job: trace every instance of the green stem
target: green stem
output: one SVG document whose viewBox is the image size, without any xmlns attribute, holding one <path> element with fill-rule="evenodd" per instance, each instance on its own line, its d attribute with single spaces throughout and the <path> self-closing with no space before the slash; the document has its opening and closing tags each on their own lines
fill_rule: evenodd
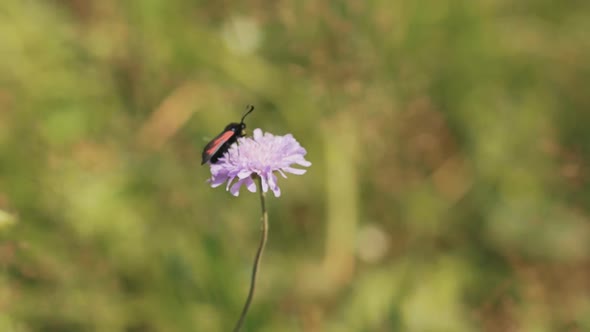
<svg viewBox="0 0 590 332">
<path fill-rule="evenodd" d="M 264 249 L 267 241 L 268 233 L 268 216 L 266 208 L 265 199 L 265 192 L 263 192 L 261 178 L 257 176 L 257 185 L 260 196 L 262 213 L 262 220 L 261 237 L 257 252 L 255 258 L 252 271 L 250 287 L 248 295 L 243 309 L 239 319 L 233 331 L 235 332 L 239 332 L 242 326 L 250 306 L 255 290 L 256 279 L 259 265 L 262 255 Z"/>
</svg>

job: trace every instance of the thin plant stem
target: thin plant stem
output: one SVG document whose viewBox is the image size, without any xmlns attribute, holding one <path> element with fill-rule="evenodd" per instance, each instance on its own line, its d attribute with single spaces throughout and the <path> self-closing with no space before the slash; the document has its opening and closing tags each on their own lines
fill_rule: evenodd
<svg viewBox="0 0 590 332">
<path fill-rule="evenodd" d="M 260 261 L 267 241 L 268 233 L 268 216 L 266 208 L 265 199 L 265 193 L 262 188 L 261 178 L 258 176 L 256 180 L 261 202 L 262 217 L 261 222 L 262 223 L 261 230 L 261 237 L 254 261 L 253 266 L 251 277 L 250 287 L 248 295 L 241 314 L 239 319 L 233 331 L 235 332 L 239 332 L 242 326 L 248 311 L 255 291 L 256 279 Z"/>
</svg>

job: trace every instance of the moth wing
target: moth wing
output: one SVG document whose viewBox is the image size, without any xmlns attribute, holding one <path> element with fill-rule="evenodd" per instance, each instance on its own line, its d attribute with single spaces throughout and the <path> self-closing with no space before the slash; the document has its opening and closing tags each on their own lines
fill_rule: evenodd
<svg viewBox="0 0 590 332">
<path fill-rule="evenodd" d="M 223 132 L 206 145 L 203 151 L 202 156 L 202 164 L 204 164 L 211 159 L 212 156 L 220 149 L 222 145 L 230 139 L 235 133 L 234 131 L 228 130 Z"/>
</svg>

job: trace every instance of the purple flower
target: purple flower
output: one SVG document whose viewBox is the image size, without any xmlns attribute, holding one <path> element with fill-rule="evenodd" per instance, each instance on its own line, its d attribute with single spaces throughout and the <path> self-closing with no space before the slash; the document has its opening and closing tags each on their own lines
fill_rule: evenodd
<svg viewBox="0 0 590 332">
<path fill-rule="evenodd" d="M 275 174 L 276 171 L 286 179 L 286 172 L 299 175 L 304 174 L 307 170 L 290 167 L 294 164 L 307 167 L 312 164 L 304 158 L 307 152 L 290 134 L 283 136 L 276 136 L 269 133 L 263 133 L 261 129 L 254 129 L 252 138 L 244 137 L 238 139 L 238 144 L 233 144 L 230 148 L 215 164 L 210 164 L 212 177 L 208 180 L 212 187 L 217 187 L 227 182 L 226 190 L 230 191 L 232 195 L 238 196 L 241 185 L 245 185 L 250 192 L 256 192 L 256 186 L 252 174 L 261 177 L 263 191 L 267 192 L 269 187 L 277 198 L 281 193 Z"/>
</svg>

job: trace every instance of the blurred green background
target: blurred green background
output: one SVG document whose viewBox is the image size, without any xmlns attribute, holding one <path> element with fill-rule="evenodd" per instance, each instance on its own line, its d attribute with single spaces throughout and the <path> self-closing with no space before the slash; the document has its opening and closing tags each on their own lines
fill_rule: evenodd
<svg viewBox="0 0 590 332">
<path fill-rule="evenodd" d="M 254 300 L 244 331 L 590 331 L 590 1 L 509 0 L 383 1 L 200 1 L 178 0 L 5 0 L 0 2 L 0 332 L 148 331 L 231 331 L 245 300 L 260 227 L 259 198 L 243 189 L 240 197 L 207 186 L 208 168 L 200 165 L 201 148 L 229 122 L 238 121 L 246 104 L 256 104 L 256 110 L 247 120 L 248 126 L 279 134 L 292 133 L 308 151 L 309 173 L 280 180 L 283 197 L 269 197 L 270 235 Z"/>
</svg>

